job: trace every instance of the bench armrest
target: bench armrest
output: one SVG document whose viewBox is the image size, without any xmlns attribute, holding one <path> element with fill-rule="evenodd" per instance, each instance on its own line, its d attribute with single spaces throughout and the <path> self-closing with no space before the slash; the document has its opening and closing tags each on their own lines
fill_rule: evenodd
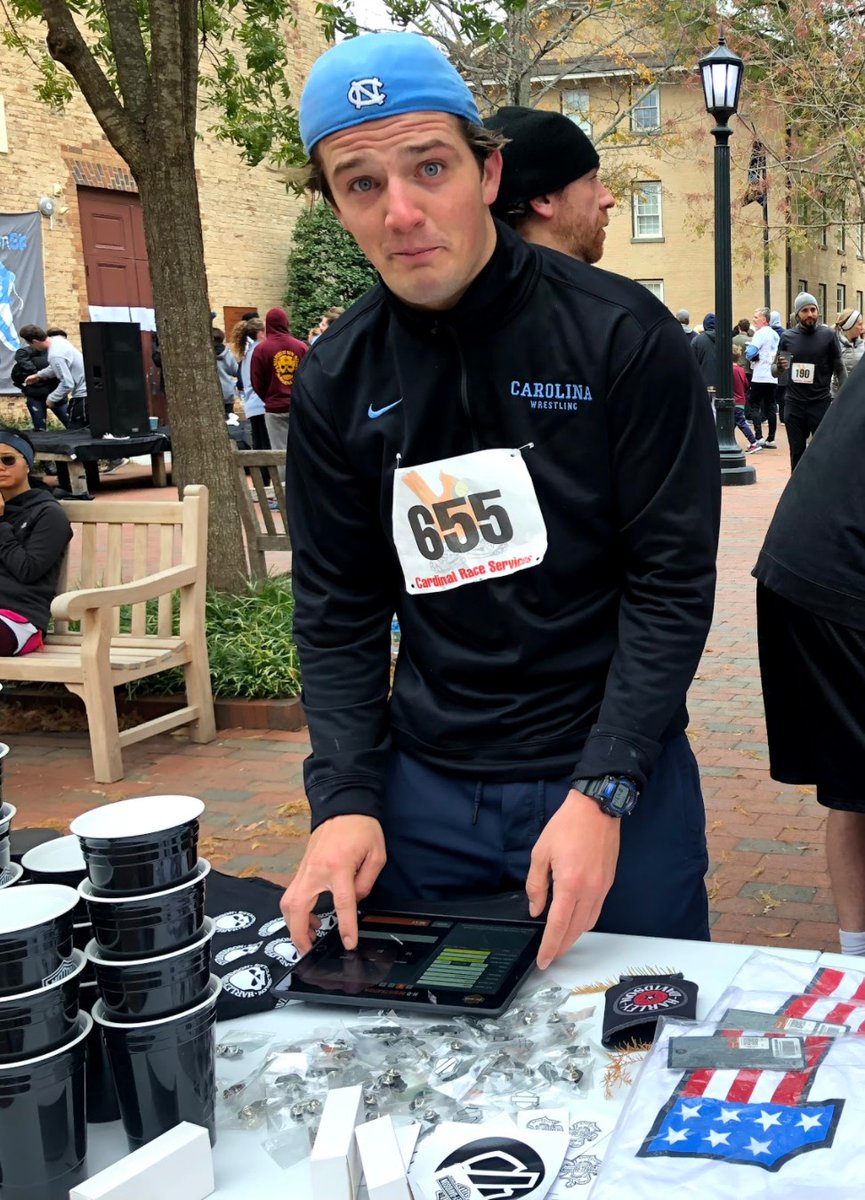
<svg viewBox="0 0 865 1200">
<path fill-rule="evenodd" d="M 122 584 L 110 587 L 85 589 L 63 593 L 55 598 L 50 607 L 54 620 L 80 620 L 86 611 L 113 608 L 125 604 L 134 604 L 163 595 L 178 588 L 194 584 L 199 571 L 199 566 L 177 566 Z"/>
</svg>

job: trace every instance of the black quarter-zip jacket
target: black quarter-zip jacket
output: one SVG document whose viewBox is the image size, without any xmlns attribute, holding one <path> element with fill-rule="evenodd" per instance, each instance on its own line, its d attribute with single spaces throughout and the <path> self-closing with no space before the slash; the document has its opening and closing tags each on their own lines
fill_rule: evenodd
<svg viewBox="0 0 865 1200">
<path fill-rule="evenodd" d="M 397 747 L 437 769 L 497 781 L 624 773 L 645 784 L 664 741 L 687 724 L 685 698 L 709 630 L 713 604 L 720 498 L 718 451 L 711 411 L 693 354 L 671 314 L 641 285 L 527 243 L 500 224 L 495 253 L 455 307 L 441 314 L 409 308 L 379 284 L 318 340 L 297 374 L 288 451 L 288 506 L 293 553 L 294 631 L 303 673 L 303 695 L 313 750 L 304 768 L 313 826 L 340 813 L 379 815 L 390 747 Z M 489 448 L 521 448 L 548 532 L 547 554 L 537 567 L 439 592 L 408 595 L 394 548 L 391 510 L 395 469 Z M 403 631 L 393 691 L 389 699 L 389 633 L 394 611 Z"/>
<path fill-rule="evenodd" d="M 67 514 L 46 488 L 39 486 L 28 490 L 6 502 L 4 512 L 0 520 L 0 607 L 20 614 L 44 632 L 50 622 L 50 606 L 56 595 L 61 566 L 72 532 Z"/>
</svg>

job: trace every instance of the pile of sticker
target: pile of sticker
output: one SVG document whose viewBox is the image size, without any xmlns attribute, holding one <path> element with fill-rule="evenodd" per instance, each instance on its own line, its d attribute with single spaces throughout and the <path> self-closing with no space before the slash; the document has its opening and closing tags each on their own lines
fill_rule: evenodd
<svg viewBox="0 0 865 1200">
<path fill-rule="evenodd" d="M 601 1159 L 596 1150 L 608 1139 L 615 1118 L 588 1100 L 598 1053 L 588 1043 L 593 1008 L 564 988 L 547 985 L 525 995 L 499 1019 L 457 1015 L 438 1020 L 394 1014 L 364 1014 L 318 1029 L 301 1043 L 288 1043 L 272 1034 L 235 1029 L 222 1032 L 217 1047 L 217 1125 L 259 1131 L 268 1152 L 284 1168 L 308 1156 L 328 1091 L 361 1084 L 366 1121 L 390 1115 L 396 1128 L 418 1122 L 421 1134 L 410 1177 L 417 1196 L 438 1196 L 431 1179 L 462 1144 L 475 1147 L 462 1163 L 461 1173 L 480 1178 L 483 1164 L 476 1154 L 478 1139 L 507 1137 L 511 1165 L 500 1170 L 524 1172 L 514 1195 L 536 1200 L 547 1194 L 574 1196 L 573 1186 L 593 1181 Z M 468 1200 L 491 1193 L 476 1188 L 464 1194 Z M 436 1162 L 431 1176 L 424 1164 Z"/>
</svg>

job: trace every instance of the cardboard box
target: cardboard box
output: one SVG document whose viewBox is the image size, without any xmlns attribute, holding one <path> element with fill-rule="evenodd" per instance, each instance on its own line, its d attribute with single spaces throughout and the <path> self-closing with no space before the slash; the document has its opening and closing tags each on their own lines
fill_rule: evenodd
<svg viewBox="0 0 865 1200">
<path fill-rule="evenodd" d="M 361 1179 L 361 1168 L 359 1150 L 355 1137 L 355 1128 L 363 1119 L 362 1087 L 358 1085 L 330 1091 L 326 1098 L 310 1160 L 310 1170 L 313 1195 L 331 1200 L 355 1200 Z"/>
<path fill-rule="evenodd" d="M 202 1200 L 213 1193 L 215 1187 L 211 1146 L 207 1129 L 184 1121 L 151 1142 L 80 1184 L 69 1192 L 69 1200 Z"/>
<path fill-rule="evenodd" d="M 386 1116 L 359 1126 L 355 1132 L 368 1193 L 370 1200 L 413 1200 L 406 1175 L 406 1170 L 398 1139 L 390 1117 Z"/>
</svg>

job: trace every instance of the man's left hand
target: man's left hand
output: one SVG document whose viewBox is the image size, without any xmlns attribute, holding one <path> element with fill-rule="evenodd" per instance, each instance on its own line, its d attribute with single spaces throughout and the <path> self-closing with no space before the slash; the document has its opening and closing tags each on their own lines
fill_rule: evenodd
<svg viewBox="0 0 865 1200">
<path fill-rule="evenodd" d="M 614 878 L 620 846 L 620 818 L 608 816 L 599 807 L 595 800 L 571 789 L 560 809 L 548 822 L 533 849 L 526 888 L 532 916 L 538 916 L 545 908 L 552 876 L 553 896 L 537 961 L 542 970 L 567 951 L 582 934 L 594 926 Z"/>
</svg>

